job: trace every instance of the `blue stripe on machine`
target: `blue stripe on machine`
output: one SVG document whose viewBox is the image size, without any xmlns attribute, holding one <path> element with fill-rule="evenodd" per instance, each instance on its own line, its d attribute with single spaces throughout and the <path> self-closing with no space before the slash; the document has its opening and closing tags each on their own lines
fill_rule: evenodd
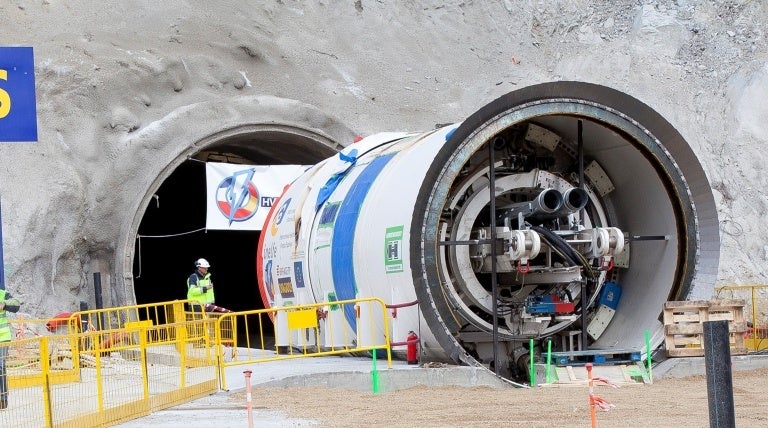
<svg viewBox="0 0 768 428">
<path fill-rule="evenodd" d="M 385 166 L 390 161 L 394 153 L 375 158 L 366 168 L 365 168 L 352 185 L 342 203 L 338 213 L 334 227 L 331 258 L 333 279 L 337 300 L 355 299 L 357 290 L 353 262 L 354 235 L 359 214 L 364 199 L 373 183 Z M 345 318 L 352 329 L 356 332 L 356 319 L 354 307 L 345 304 Z"/>
</svg>

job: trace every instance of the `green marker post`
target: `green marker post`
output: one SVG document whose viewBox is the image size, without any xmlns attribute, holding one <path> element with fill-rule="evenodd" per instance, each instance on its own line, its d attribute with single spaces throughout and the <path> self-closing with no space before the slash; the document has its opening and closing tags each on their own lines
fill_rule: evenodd
<svg viewBox="0 0 768 428">
<path fill-rule="evenodd" d="M 652 360 L 650 340 L 650 334 L 649 330 L 645 330 L 645 337 L 647 357 L 647 369 L 649 380 L 651 384 L 653 383 L 652 368 Z"/>
<path fill-rule="evenodd" d="M 551 383 L 552 381 L 550 368 L 551 366 L 551 351 L 552 343 L 551 339 L 549 339 L 547 345 L 547 352 L 545 378 L 546 383 Z"/>
<path fill-rule="evenodd" d="M 529 343 L 530 349 L 530 386 L 533 387 L 536 385 L 535 361 L 534 354 L 534 343 L 533 339 L 530 339 Z"/>
<path fill-rule="evenodd" d="M 379 383 L 377 367 L 377 349 L 373 349 L 372 368 L 372 388 L 373 394 L 377 394 L 379 391 Z"/>
</svg>

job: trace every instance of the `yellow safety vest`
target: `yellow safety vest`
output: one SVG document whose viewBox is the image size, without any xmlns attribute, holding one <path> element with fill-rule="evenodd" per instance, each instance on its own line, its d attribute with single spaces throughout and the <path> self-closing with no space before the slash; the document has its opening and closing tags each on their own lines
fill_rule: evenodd
<svg viewBox="0 0 768 428">
<path fill-rule="evenodd" d="M 4 307 L 3 310 L 0 310 L 0 342 L 6 342 L 12 340 L 12 336 L 11 329 L 6 316 L 7 312 Z M 16 299 L 10 299 L 6 301 L 5 297 L 7 293 L 5 290 L 0 290 L 0 301 L 10 306 L 12 305 L 16 306 L 20 305 Z"/>
<path fill-rule="evenodd" d="M 196 272 L 192 275 L 197 275 L 198 279 L 196 284 L 191 283 L 192 276 L 187 280 L 188 291 L 187 295 L 187 299 L 192 300 L 196 300 L 203 304 L 213 304 L 215 300 L 210 273 L 206 273 L 204 277 L 200 278 L 199 272 Z M 207 287 L 206 291 L 204 294 L 202 288 Z"/>
</svg>

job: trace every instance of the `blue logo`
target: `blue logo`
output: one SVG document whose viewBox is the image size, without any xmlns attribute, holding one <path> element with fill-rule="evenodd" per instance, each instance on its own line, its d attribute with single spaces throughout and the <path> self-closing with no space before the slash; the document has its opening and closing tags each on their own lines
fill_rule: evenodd
<svg viewBox="0 0 768 428">
<path fill-rule="evenodd" d="M 238 171 L 231 176 L 226 178 L 217 186 L 216 193 L 216 203 L 219 210 L 229 221 L 230 226 L 233 221 L 242 222 L 248 220 L 256 213 L 259 207 L 259 196 L 258 191 L 252 182 L 255 169 L 251 168 L 250 169 Z"/>
<path fill-rule="evenodd" d="M 276 225 L 280 225 L 283 220 L 286 213 L 288 207 L 291 201 L 291 198 L 288 198 L 278 210 L 276 214 L 276 219 L 275 223 Z"/>
<path fill-rule="evenodd" d="M 34 64 L 33 51 L 32 47 L 0 47 L 0 142 L 32 142 L 37 141 L 37 119 L 35 93 Z"/>
<path fill-rule="evenodd" d="M 278 231 L 278 227 L 277 226 L 281 224 L 286 213 L 288 207 L 291 201 L 291 198 L 287 198 L 282 204 L 272 219 L 271 223 L 270 232 L 272 236 L 276 236 Z"/>
</svg>

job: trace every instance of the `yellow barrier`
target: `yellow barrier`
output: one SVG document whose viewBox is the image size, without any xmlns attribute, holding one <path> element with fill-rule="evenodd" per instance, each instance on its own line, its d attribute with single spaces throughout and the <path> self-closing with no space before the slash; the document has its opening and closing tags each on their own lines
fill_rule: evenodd
<svg viewBox="0 0 768 428">
<path fill-rule="evenodd" d="M 387 311 L 383 300 L 371 298 L 307 305 L 231 313 L 205 313 L 197 302 L 185 300 L 78 312 L 55 320 L 10 319 L 16 338 L 13 342 L 0 343 L 0 356 L 4 354 L 10 389 L 8 408 L 0 411 L 0 427 L 106 427 L 211 394 L 226 386 L 225 370 L 228 366 L 303 357 L 386 350 L 388 365 L 392 365 Z M 275 329 L 280 339 L 270 347 L 265 342 L 265 323 L 276 321 Z M 350 331 L 345 313 L 356 316 L 357 332 Z M 254 327 L 258 331 L 259 342 L 251 342 Z M 238 355 L 237 349 L 245 349 L 245 355 Z"/>
<path fill-rule="evenodd" d="M 41 340 L 45 336 L 47 349 L 54 355 L 71 351 L 76 343 L 72 337 L 55 335 L 45 326 L 50 320 L 20 318 L 9 320 L 15 339 L 7 348 L 7 367 L 16 371 L 18 375 L 9 377 L 8 381 L 11 388 L 18 387 L 39 386 L 47 382 L 51 384 L 57 384 L 75 381 L 79 378 L 79 367 L 62 360 L 52 361 L 47 379 L 43 377 L 40 356 L 42 352 L 40 346 Z M 72 355 L 68 355 L 71 361 Z M 75 359 L 77 352 L 75 348 Z"/>
<path fill-rule="evenodd" d="M 99 309 L 75 312 L 68 319 L 69 332 L 74 332 L 82 330 L 96 330 L 100 331 L 123 328 L 126 323 L 148 320 L 157 325 L 179 323 L 191 320 L 198 320 L 206 317 L 200 303 L 193 300 L 176 300 L 174 301 Z"/>
<path fill-rule="evenodd" d="M 321 303 L 239 312 L 217 314 L 216 329 L 216 347 L 218 351 L 222 389 L 227 389 L 225 368 L 232 366 L 304 357 L 334 355 L 359 352 L 386 350 L 388 366 L 392 366 L 391 356 L 388 313 L 384 302 L 377 298 L 365 298 L 325 303 Z M 274 321 L 276 336 L 276 344 L 265 344 L 265 325 Z M 353 313 L 357 321 L 357 332 L 352 336 L 344 312 Z M 231 356 L 225 355 L 225 350 L 231 347 L 233 351 Z"/>
<path fill-rule="evenodd" d="M 715 288 L 715 298 L 721 299 L 724 298 L 744 299 L 746 304 L 744 308 L 744 314 L 745 318 L 748 323 L 748 331 L 745 337 L 745 345 L 748 352 L 760 352 L 768 350 L 768 285 L 745 285 L 743 286 L 724 286 Z"/>
<path fill-rule="evenodd" d="M 148 414 L 153 411 L 177 405 L 220 390 L 216 363 L 217 353 L 206 345 L 212 342 L 208 334 L 215 328 L 214 320 L 199 312 L 189 315 L 184 306 L 187 300 L 83 312 L 71 315 L 57 334 L 52 334 L 41 320 L 10 320 L 18 339 L 0 345 L 0 352 L 5 352 L 10 391 L 8 408 L 0 412 L 0 427 L 104 427 Z"/>
</svg>

